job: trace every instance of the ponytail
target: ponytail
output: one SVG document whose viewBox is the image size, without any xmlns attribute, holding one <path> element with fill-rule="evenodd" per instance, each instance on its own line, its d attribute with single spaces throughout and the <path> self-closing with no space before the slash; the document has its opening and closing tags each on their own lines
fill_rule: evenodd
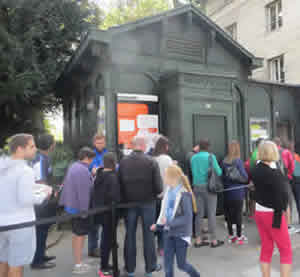
<svg viewBox="0 0 300 277">
<path fill-rule="evenodd" d="M 192 201 L 193 209 L 194 213 L 197 213 L 197 205 L 196 201 L 195 196 L 190 185 L 189 179 L 188 179 L 186 175 L 183 174 L 181 178 L 182 180 L 183 185 L 187 191 L 191 193 L 192 197 Z"/>
<path fill-rule="evenodd" d="M 185 176 L 182 170 L 178 165 L 174 164 L 171 164 L 166 170 L 166 174 L 173 177 L 180 179 L 181 182 L 184 187 L 192 196 L 192 200 L 193 212 L 196 213 L 197 213 L 197 206 L 195 197 L 190 184 L 189 180 L 186 175 Z"/>
</svg>

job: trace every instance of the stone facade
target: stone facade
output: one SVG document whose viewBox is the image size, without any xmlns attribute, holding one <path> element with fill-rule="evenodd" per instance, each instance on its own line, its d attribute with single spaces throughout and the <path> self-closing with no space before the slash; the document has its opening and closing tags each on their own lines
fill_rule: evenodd
<svg viewBox="0 0 300 277">
<path fill-rule="evenodd" d="M 282 26 L 274 31 L 268 30 L 268 16 L 267 7 L 275 0 L 206 0 L 206 12 L 209 17 L 224 29 L 236 23 L 237 41 L 244 46 L 256 56 L 264 58 L 264 67 L 253 71 L 253 77 L 257 79 L 266 80 L 271 80 L 270 75 L 269 60 L 279 56 L 284 55 L 284 68 L 285 82 L 290 83 L 299 84 L 300 80 L 299 70 L 300 64 L 300 22 L 299 17 L 300 5 L 300 1 L 288 0 L 281 0 L 282 10 Z"/>
</svg>

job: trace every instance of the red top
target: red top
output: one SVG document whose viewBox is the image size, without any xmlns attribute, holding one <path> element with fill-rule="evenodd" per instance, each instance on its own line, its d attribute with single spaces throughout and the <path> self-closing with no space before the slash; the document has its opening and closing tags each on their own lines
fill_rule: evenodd
<svg viewBox="0 0 300 277">
<path fill-rule="evenodd" d="M 291 181 L 293 179 L 293 175 L 295 168 L 295 163 L 293 155 L 290 150 L 284 149 L 282 152 L 282 159 L 284 164 L 287 169 L 288 173 L 288 177 Z"/>
</svg>

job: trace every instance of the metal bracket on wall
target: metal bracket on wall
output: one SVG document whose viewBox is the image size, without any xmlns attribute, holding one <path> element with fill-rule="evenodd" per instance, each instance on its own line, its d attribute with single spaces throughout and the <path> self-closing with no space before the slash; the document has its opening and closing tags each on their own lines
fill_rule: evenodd
<svg viewBox="0 0 300 277">
<path fill-rule="evenodd" d="M 155 83 L 156 86 L 159 82 L 161 77 L 161 74 L 160 73 L 152 72 L 144 72 L 143 74 L 154 82 L 152 83 Z"/>
<path fill-rule="evenodd" d="M 216 31 L 215 30 L 211 30 L 210 33 L 210 48 L 213 48 L 215 44 L 216 40 Z"/>
</svg>

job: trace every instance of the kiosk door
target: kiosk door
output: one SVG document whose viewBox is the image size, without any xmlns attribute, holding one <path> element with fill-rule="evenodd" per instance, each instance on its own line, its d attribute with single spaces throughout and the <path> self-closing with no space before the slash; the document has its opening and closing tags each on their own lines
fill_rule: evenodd
<svg viewBox="0 0 300 277">
<path fill-rule="evenodd" d="M 158 96 L 154 95 L 128 94 L 118 94 L 117 108 L 118 116 L 118 142 L 119 146 L 123 149 L 124 154 L 129 153 L 131 148 L 131 142 L 134 137 L 138 135 L 144 135 L 147 139 L 147 152 L 153 146 L 152 143 L 154 135 L 159 133 L 159 107 Z"/>
<path fill-rule="evenodd" d="M 194 142 L 198 142 L 201 139 L 209 139 L 211 143 L 211 151 L 216 155 L 218 160 L 223 159 L 226 154 L 227 146 L 227 124 L 225 116 L 203 115 L 196 114 L 194 117 Z"/>
<path fill-rule="evenodd" d="M 203 115 L 195 114 L 193 119 L 194 129 L 194 142 L 199 142 L 200 139 L 209 139 L 211 144 L 210 151 L 215 154 L 219 162 L 225 157 L 227 148 L 227 120 L 225 116 L 211 115 Z M 217 215 L 223 214 L 223 193 L 219 194 L 218 193 Z"/>
</svg>

